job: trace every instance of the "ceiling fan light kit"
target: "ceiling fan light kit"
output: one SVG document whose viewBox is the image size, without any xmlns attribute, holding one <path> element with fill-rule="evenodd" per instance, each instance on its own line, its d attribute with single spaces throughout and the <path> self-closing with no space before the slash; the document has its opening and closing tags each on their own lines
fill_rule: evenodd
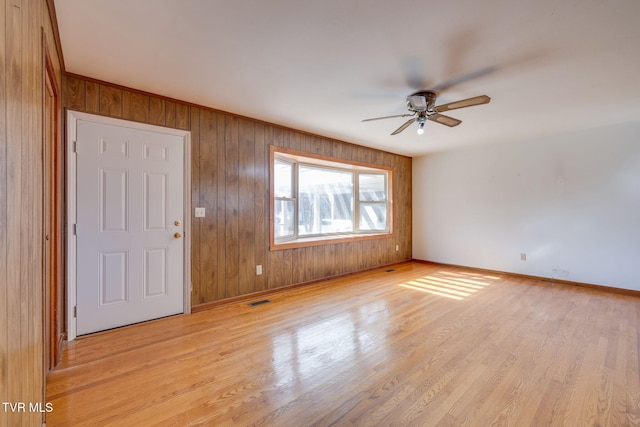
<svg viewBox="0 0 640 427">
<path fill-rule="evenodd" d="M 417 117 L 416 120 L 419 123 L 419 127 L 417 131 L 417 134 L 422 135 L 424 132 L 424 125 L 426 121 L 426 117 L 427 116 L 421 115 Z"/>
<path fill-rule="evenodd" d="M 437 92 L 429 90 L 414 92 L 406 98 L 407 109 L 411 112 L 406 114 L 379 117 L 362 120 L 363 122 L 393 118 L 402 117 L 411 117 L 408 121 L 403 124 L 390 135 L 397 135 L 416 121 L 419 125 L 417 132 L 419 135 L 423 134 L 426 120 L 433 121 L 451 127 L 459 125 L 461 121 L 452 117 L 447 116 L 439 113 L 446 111 L 489 103 L 491 99 L 489 96 L 483 95 L 470 98 L 436 106 L 436 102 Z"/>
</svg>

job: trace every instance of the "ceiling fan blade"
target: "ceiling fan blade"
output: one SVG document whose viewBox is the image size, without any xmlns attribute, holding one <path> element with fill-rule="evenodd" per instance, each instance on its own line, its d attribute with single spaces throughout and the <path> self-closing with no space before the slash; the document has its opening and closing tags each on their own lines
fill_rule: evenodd
<svg viewBox="0 0 640 427">
<path fill-rule="evenodd" d="M 435 107 L 436 112 L 443 112 L 451 110 L 473 106 L 478 105 L 485 104 L 490 102 L 491 98 L 485 95 L 481 95 L 483 96 L 479 96 L 462 100 L 449 103 L 445 104 Z"/>
<path fill-rule="evenodd" d="M 410 119 L 393 132 L 391 135 L 395 135 L 398 134 L 404 130 L 412 124 L 415 120 L 415 118 L 411 118 L 413 119 Z"/>
<path fill-rule="evenodd" d="M 429 83 L 425 76 L 426 66 L 424 63 L 424 59 L 419 56 L 410 56 L 401 61 L 401 66 L 408 87 L 417 91 L 429 86 Z"/>
<path fill-rule="evenodd" d="M 405 117 L 414 116 L 414 114 L 403 114 L 401 115 L 395 115 L 379 117 L 366 119 L 362 120 L 362 122 L 366 122 L 371 121 L 380 120 L 392 118 Z"/>
<path fill-rule="evenodd" d="M 438 123 L 443 124 L 447 126 L 452 127 L 459 125 L 461 122 L 460 120 L 444 115 L 435 113 L 427 117 L 428 119 L 429 120 L 434 121 Z"/>
<path fill-rule="evenodd" d="M 498 67 L 490 66 L 453 78 L 445 82 L 432 86 L 430 89 L 437 92 L 442 92 L 447 90 L 454 86 L 459 85 L 466 82 L 483 77 L 496 71 Z"/>
<path fill-rule="evenodd" d="M 425 96 L 417 95 L 412 95 L 408 97 L 407 98 L 407 102 L 408 101 L 410 105 L 410 109 L 414 111 L 426 111 L 427 109 L 427 101 Z"/>
</svg>

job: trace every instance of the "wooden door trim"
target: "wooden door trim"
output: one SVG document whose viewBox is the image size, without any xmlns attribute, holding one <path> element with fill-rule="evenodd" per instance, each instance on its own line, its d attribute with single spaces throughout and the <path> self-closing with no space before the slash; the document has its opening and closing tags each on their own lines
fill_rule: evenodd
<svg viewBox="0 0 640 427">
<path fill-rule="evenodd" d="M 43 74 L 43 172 L 43 247 L 43 335 L 45 354 L 45 374 L 59 362 L 66 333 L 64 318 L 64 267 L 65 263 L 64 244 L 64 155 L 61 137 L 61 91 L 57 81 L 55 69 L 49 51 L 46 35 L 42 30 Z M 49 109 L 50 97 L 53 102 Z"/>
<path fill-rule="evenodd" d="M 67 234 L 67 329 L 68 341 L 74 340 L 77 334 L 76 321 L 74 309 L 77 303 L 76 277 L 77 273 L 76 268 L 77 240 L 74 230 L 77 219 L 76 179 L 77 163 L 74 145 L 77 138 L 77 121 L 82 120 L 94 123 L 105 124 L 173 135 L 182 137 L 184 144 L 183 148 L 184 156 L 183 164 L 184 184 L 184 230 L 183 307 L 185 315 L 191 313 L 191 168 L 191 132 L 184 130 L 140 123 L 119 119 L 75 111 L 67 110 L 66 144 L 67 154 L 67 221 L 68 225 Z"/>
</svg>

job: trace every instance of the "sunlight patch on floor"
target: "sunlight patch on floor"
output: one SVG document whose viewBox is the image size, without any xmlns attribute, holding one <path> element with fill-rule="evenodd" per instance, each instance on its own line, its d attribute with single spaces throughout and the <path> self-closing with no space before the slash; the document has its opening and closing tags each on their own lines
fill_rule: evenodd
<svg viewBox="0 0 640 427">
<path fill-rule="evenodd" d="M 469 273 L 469 274 L 441 271 L 436 273 L 427 275 L 401 284 L 399 286 L 409 289 L 457 300 L 462 300 L 483 289 L 490 285 L 490 281 L 498 279 L 500 277 Z"/>
<path fill-rule="evenodd" d="M 407 284 L 400 284 L 399 286 L 410 289 L 432 294 L 449 298 L 457 300 L 463 300 L 464 298 L 437 291 L 431 290 L 421 287 L 414 286 Z"/>
</svg>

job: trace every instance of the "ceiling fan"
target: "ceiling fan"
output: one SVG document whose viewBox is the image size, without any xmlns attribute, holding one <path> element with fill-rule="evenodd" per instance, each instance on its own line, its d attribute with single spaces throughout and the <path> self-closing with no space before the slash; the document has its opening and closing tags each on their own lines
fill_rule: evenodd
<svg viewBox="0 0 640 427">
<path fill-rule="evenodd" d="M 413 123 L 417 122 L 419 126 L 417 133 L 421 135 L 424 131 L 424 125 L 427 120 L 433 121 L 451 127 L 459 125 L 462 121 L 442 114 L 441 113 L 446 111 L 489 103 L 491 98 L 485 95 L 470 98 L 436 106 L 435 104 L 437 93 L 429 90 L 425 90 L 416 92 L 406 98 L 407 108 L 411 113 L 373 118 L 361 120 L 363 122 L 393 118 L 400 117 L 412 117 L 390 135 L 396 135 L 403 131 Z"/>
</svg>

